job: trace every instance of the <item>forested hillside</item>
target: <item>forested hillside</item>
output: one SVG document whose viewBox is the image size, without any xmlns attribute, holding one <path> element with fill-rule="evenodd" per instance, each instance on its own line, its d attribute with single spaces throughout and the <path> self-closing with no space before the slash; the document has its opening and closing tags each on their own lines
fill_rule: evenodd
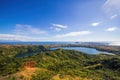
<svg viewBox="0 0 120 80">
<path fill-rule="evenodd" d="M 80 52 L 72 50 L 67 50 L 59 49 L 52 51 L 43 46 L 1 46 L 0 49 L 0 80 L 120 80 L 120 58 L 118 55 L 100 54 L 95 55 L 87 54 Z M 34 54 L 30 56 L 20 57 L 16 57 L 16 55 L 32 53 L 36 53 L 37 51 L 37 54 Z"/>
</svg>

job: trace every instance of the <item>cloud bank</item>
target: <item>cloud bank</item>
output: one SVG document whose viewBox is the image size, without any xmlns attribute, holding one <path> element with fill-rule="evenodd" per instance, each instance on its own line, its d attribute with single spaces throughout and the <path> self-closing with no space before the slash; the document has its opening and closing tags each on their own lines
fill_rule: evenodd
<svg viewBox="0 0 120 80">
<path fill-rule="evenodd" d="M 70 33 L 56 35 L 57 38 L 69 37 L 73 37 L 83 35 L 87 35 L 91 33 L 90 31 L 79 31 L 77 32 L 68 32 Z"/>
<path fill-rule="evenodd" d="M 52 29 L 54 31 L 60 31 L 64 29 L 68 28 L 68 26 L 59 24 L 52 24 L 52 27 L 49 28 Z"/>
<path fill-rule="evenodd" d="M 111 15 L 115 14 L 120 15 L 120 0 L 106 0 L 106 1 L 103 6 L 104 11 L 108 14 L 112 14 Z"/>
<path fill-rule="evenodd" d="M 16 33 L 14 34 L 22 34 L 27 35 L 36 34 L 40 35 L 38 34 L 43 34 L 47 32 L 45 31 L 44 31 L 38 28 L 36 28 L 31 25 L 26 25 L 20 24 L 16 24 L 14 32 Z"/>
<path fill-rule="evenodd" d="M 117 27 L 111 27 L 106 30 L 111 32 L 114 31 L 118 29 Z"/>
</svg>

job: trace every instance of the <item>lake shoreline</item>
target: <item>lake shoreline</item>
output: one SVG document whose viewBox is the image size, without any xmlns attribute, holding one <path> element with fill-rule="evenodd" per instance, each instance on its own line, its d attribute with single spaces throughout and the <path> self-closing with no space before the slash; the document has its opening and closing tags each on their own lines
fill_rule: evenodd
<svg viewBox="0 0 120 80">
<path fill-rule="evenodd" d="M 68 50 L 73 50 L 81 52 L 88 54 L 108 54 L 113 55 L 113 53 L 109 53 L 109 52 L 97 50 L 94 48 L 81 47 L 56 47 L 58 48 L 54 47 L 56 48 L 50 48 L 50 50 L 55 50 L 59 49 Z"/>
<path fill-rule="evenodd" d="M 112 53 L 118 55 L 120 55 L 120 46 L 104 45 L 100 44 L 102 45 L 90 44 L 47 44 L 39 45 L 41 44 L 34 45 L 36 44 L 32 45 L 34 44 L 0 44 L 0 46 L 45 46 L 47 48 L 52 48 L 56 47 L 54 48 L 61 47 L 82 47 L 89 48 L 93 48 L 99 51 L 102 51 Z"/>
</svg>

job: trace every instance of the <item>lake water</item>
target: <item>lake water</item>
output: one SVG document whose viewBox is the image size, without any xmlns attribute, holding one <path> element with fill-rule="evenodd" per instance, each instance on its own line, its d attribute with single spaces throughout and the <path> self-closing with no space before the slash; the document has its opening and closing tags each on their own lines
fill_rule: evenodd
<svg viewBox="0 0 120 80">
<path fill-rule="evenodd" d="M 55 50 L 59 48 L 67 50 L 74 50 L 82 52 L 89 54 L 100 54 L 100 53 L 104 54 L 108 54 L 112 55 L 112 53 L 107 52 L 99 51 L 93 48 L 89 48 L 81 47 L 59 47 L 55 48 L 50 48 L 50 50 Z M 18 58 L 23 57 L 31 56 L 35 54 L 39 54 L 41 52 L 35 52 L 31 53 L 19 54 L 14 57 Z"/>
<path fill-rule="evenodd" d="M 50 50 L 55 50 L 59 48 L 67 50 L 74 50 L 82 52 L 89 54 L 101 54 L 99 53 L 108 54 L 112 54 L 112 53 L 101 51 L 99 51 L 93 48 L 89 48 L 81 47 L 59 47 L 57 48 L 50 48 Z"/>
</svg>

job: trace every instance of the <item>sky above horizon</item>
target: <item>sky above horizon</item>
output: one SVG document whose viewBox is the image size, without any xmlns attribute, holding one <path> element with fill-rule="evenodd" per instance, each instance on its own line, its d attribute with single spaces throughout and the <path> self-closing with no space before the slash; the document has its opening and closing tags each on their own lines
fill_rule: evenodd
<svg viewBox="0 0 120 80">
<path fill-rule="evenodd" d="M 0 41 L 120 41 L 120 0 L 0 0 Z"/>
</svg>

